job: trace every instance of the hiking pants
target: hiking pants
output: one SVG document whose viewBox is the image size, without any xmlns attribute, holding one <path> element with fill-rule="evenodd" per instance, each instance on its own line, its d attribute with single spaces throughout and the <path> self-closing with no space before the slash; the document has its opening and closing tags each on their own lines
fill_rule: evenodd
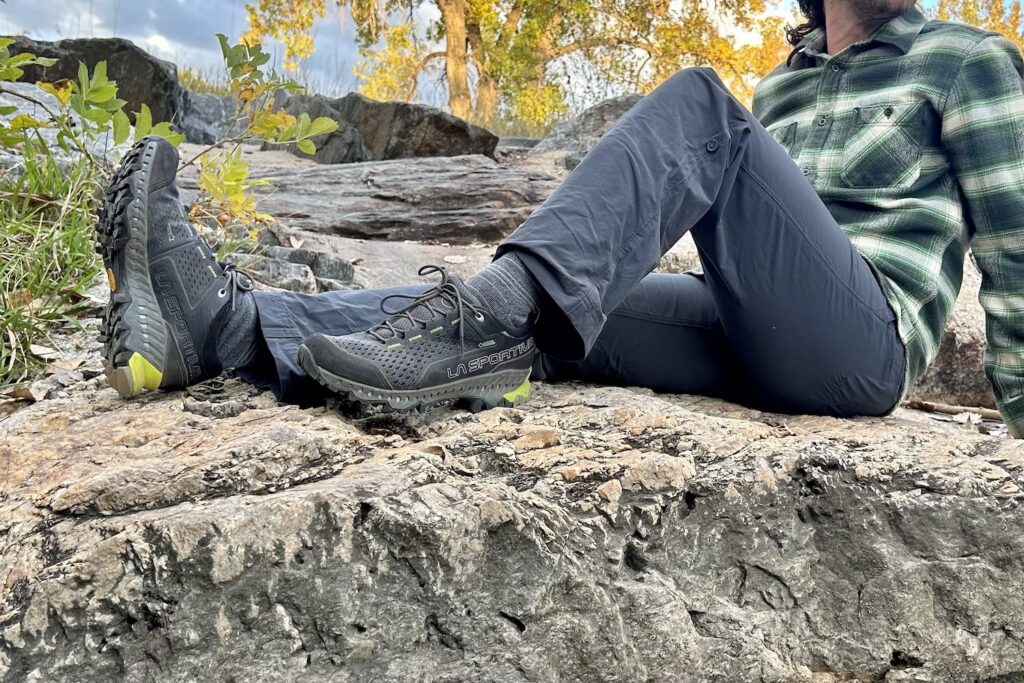
<svg viewBox="0 0 1024 683">
<path fill-rule="evenodd" d="M 497 249 L 497 256 L 515 252 L 544 292 L 536 334 L 539 352 L 532 378 L 550 381 L 570 379 L 721 397 L 767 411 L 845 416 L 891 413 L 902 392 L 906 356 L 891 309 L 873 272 L 792 159 L 709 68 L 689 68 L 675 75 L 628 112 L 601 140 L 546 202 Z M 317 332 L 338 335 L 362 331 L 382 321 L 379 300 L 396 292 L 418 294 L 427 288 L 419 286 L 310 295 L 259 292 L 255 294 L 266 351 L 264 360 L 242 373 L 249 381 L 271 387 L 282 400 L 309 404 L 322 398 L 321 390 L 299 368 L 295 357 L 302 338 Z M 661 256 L 689 230 L 696 244 L 704 274 L 651 274 Z"/>
</svg>

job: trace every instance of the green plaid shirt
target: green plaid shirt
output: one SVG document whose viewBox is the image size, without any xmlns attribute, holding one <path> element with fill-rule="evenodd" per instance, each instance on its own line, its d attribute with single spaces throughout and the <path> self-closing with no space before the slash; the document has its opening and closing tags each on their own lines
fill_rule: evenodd
<svg viewBox="0 0 1024 683">
<path fill-rule="evenodd" d="M 999 407 L 1014 437 L 1024 434 L 1024 75 L 1024 62 L 1017 47 L 1000 34 L 957 23 L 928 20 L 915 6 L 834 56 L 825 54 L 825 32 L 819 28 L 807 34 L 789 57 L 756 86 L 752 112 L 797 163 L 854 245 L 872 266 L 895 313 L 908 356 L 903 397 L 937 355 L 939 340 L 962 283 L 965 253 L 970 248 L 983 276 L 980 301 L 986 313 L 987 345 L 985 368 Z"/>
</svg>

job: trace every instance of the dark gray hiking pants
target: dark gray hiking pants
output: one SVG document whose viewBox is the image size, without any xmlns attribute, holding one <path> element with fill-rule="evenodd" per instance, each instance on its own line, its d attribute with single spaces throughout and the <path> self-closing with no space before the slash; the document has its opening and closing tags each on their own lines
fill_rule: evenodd
<svg viewBox="0 0 1024 683">
<path fill-rule="evenodd" d="M 875 276 L 789 155 L 729 92 L 711 69 L 682 70 L 634 107 L 609 132 L 541 208 L 498 248 L 498 255 L 515 252 L 546 292 L 536 337 L 541 354 L 535 366 L 534 379 L 573 379 L 723 397 L 769 411 L 847 416 L 888 414 L 901 394 L 905 360 L 893 313 Z M 320 393 L 294 360 L 302 338 L 315 332 L 346 334 L 366 329 L 384 318 L 377 305 L 388 293 L 424 291 L 422 286 L 314 295 L 256 293 L 261 326 L 270 354 L 264 363 L 244 373 L 249 380 L 272 387 L 281 399 L 300 402 L 315 401 Z M 662 255 L 687 231 L 693 233 L 704 276 L 650 274 Z"/>
</svg>

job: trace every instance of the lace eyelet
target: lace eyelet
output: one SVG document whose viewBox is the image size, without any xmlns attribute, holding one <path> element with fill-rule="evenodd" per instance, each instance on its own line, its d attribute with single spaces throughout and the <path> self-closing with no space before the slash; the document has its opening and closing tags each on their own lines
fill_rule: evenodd
<svg viewBox="0 0 1024 683">
<path fill-rule="evenodd" d="M 476 313 L 475 315 L 475 319 L 479 322 L 483 322 L 485 318 L 485 316 L 484 315 L 480 313 Z"/>
<path fill-rule="evenodd" d="M 228 294 L 227 290 L 222 288 L 218 292 L 218 296 L 221 298 L 225 298 Z"/>
</svg>

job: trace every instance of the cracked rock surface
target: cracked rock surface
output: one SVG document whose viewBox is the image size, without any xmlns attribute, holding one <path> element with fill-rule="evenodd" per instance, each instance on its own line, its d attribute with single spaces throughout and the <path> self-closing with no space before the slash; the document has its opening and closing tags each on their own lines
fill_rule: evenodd
<svg viewBox="0 0 1024 683">
<path fill-rule="evenodd" d="M 709 399 L 575 385 L 541 385 L 526 406 L 479 413 L 440 409 L 422 415 L 351 417 L 332 408 L 298 409 L 232 380 L 124 402 L 97 377 L 0 422 L 0 681 L 154 680 L 409 681 L 808 681 L 1011 681 L 1024 673 L 1024 452 L 1020 443 L 894 418 L 846 420 L 764 414 Z"/>
</svg>

